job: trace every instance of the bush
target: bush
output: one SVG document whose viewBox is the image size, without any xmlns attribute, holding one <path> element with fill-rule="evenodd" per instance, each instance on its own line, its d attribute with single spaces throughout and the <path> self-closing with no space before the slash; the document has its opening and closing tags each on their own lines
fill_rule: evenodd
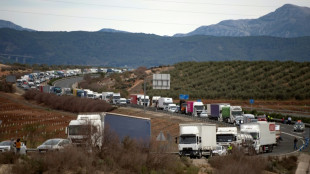
<svg viewBox="0 0 310 174">
<path fill-rule="evenodd" d="M 76 113 L 79 112 L 108 112 L 113 110 L 114 108 L 109 104 L 102 100 L 97 100 L 82 98 L 80 98 L 72 96 L 58 96 L 53 94 L 43 93 L 40 92 L 36 90 L 29 90 L 23 95 L 26 100 L 34 100 L 38 102 L 39 103 L 43 103 L 48 106 L 54 109 L 62 110 Z"/>
</svg>

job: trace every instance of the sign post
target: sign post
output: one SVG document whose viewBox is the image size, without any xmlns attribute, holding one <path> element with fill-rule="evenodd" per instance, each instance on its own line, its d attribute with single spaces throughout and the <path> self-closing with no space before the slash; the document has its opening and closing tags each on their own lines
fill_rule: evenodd
<svg viewBox="0 0 310 174">
<path fill-rule="evenodd" d="M 250 99 L 249 101 L 251 105 L 251 112 L 252 110 L 252 104 L 254 104 L 254 99 Z"/>
</svg>

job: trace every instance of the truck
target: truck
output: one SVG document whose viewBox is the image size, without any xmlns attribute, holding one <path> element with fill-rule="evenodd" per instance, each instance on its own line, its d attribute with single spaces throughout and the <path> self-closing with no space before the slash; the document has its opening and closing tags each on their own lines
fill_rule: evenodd
<svg viewBox="0 0 310 174">
<path fill-rule="evenodd" d="M 231 144 L 235 144 L 235 143 L 237 139 L 238 131 L 237 132 L 237 127 L 218 127 L 217 129 L 216 136 L 216 140 L 218 145 L 223 145 L 221 146 L 227 147 Z"/>
<path fill-rule="evenodd" d="M 253 138 L 254 144 L 254 148 L 257 154 L 260 153 L 268 152 L 272 152 L 274 144 L 275 146 L 276 144 L 276 131 L 275 127 L 276 127 L 274 122 L 258 121 L 256 122 L 246 123 L 241 125 L 240 127 L 240 131 L 241 133 L 250 134 Z"/>
<path fill-rule="evenodd" d="M 148 106 L 150 105 L 149 96 L 145 95 L 146 96 L 142 95 L 138 95 L 138 105 L 145 106 L 149 107 Z"/>
<path fill-rule="evenodd" d="M 211 119 L 215 119 L 219 121 L 226 121 L 230 116 L 230 104 L 226 103 L 215 103 L 217 104 L 212 104 L 210 105 L 211 111 L 210 119 L 211 117 Z"/>
<path fill-rule="evenodd" d="M 68 126 L 66 129 L 66 133 L 68 137 L 72 144 L 80 146 L 84 145 L 89 146 L 101 148 L 103 144 L 103 136 L 110 134 L 114 135 L 115 134 L 121 142 L 126 136 L 142 143 L 148 146 L 150 142 L 151 138 L 151 122 L 149 118 L 145 118 L 126 115 L 111 113 L 107 113 L 103 112 L 101 113 L 82 113 L 78 114 L 77 119 L 70 121 Z"/>
<path fill-rule="evenodd" d="M 63 94 L 62 88 L 61 87 L 51 86 L 50 89 L 50 93 L 53 93 L 59 96 Z"/>
<path fill-rule="evenodd" d="M 162 97 L 158 99 L 158 104 L 157 109 L 163 110 L 167 110 L 169 104 L 173 104 L 173 99 L 172 98 Z"/>
<path fill-rule="evenodd" d="M 157 107 L 156 106 L 158 102 L 158 98 L 159 100 L 160 96 L 153 96 L 152 98 L 152 102 L 151 106 L 153 107 Z"/>
<path fill-rule="evenodd" d="M 112 102 L 113 104 L 117 104 L 119 101 L 121 97 L 120 93 L 113 93 L 112 96 Z"/>
<path fill-rule="evenodd" d="M 200 116 L 201 113 L 205 108 L 202 102 L 192 101 L 187 101 L 186 114 L 189 115 L 196 116 Z"/>
<path fill-rule="evenodd" d="M 94 92 L 90 90 L 86 89 L 84 89 L 84 94 L 85 98 L 95 99 L 94 98 Z"/>
<path fill-rule="evenodd" d="M 212 151 L 216 149 L 217 144 L 216 143 L 216 125 L 214 124 L 200 123 L 189 123 L 185 124 L 179 124 L 179 131 L 180 129 L 178 148 L 180 157 L 181 156 L 190 156 L 188 157 L 193 158 L 195 157 L 200 158 L 203 156 L 208 157 L 212 156 Z"/>
<path fill-rule="evenodd" d="M 180 100 L 179 104 L 180 106 L 180 110 L 178 111 L 182 114 L 186 114 L 186 112 L 187 104 L 185 100 Z"/>
<path fill-rule="evenodd" d="M 230 115 L 228 119 L 227 120 L 228 123 L 236 124 L 236 121 L 243 117 L 242 114 L 243 116 L 242 107 L 240 106 L 230 106 Z"/>
<path fill-rule="evenodd" d="M 102 100 L 107 101 L 105 102 L 110 103 L 112 99 L 113 95 L 113 92 L 102 92 Z"/>
<path fill-rule="evenodd" d="M 130 103 L 133 104 L 138 104 L 138 94 L 131 94 L 130 97 Z"/>
</svg>

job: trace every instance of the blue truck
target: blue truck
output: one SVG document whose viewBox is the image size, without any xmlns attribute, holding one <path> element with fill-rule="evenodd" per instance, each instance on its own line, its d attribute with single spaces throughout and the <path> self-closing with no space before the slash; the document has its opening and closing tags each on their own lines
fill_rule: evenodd
<svg viewBox="0 0 310 174">
<path fill-rule="evenodd" d="M 74 144 L 80 145 L 81 144 L 86 144 L 87 142 L 85 139 L 90 136 L 92 141 L 92 146 L 96 146 L 101 147 L 102 145 L 102 137 L 108 133 L 110 133 L 118 137 L 121 142 L 125 137 L 132 139 L 142 143 L 148 147 L 151 139 L 151 121 L 149 118 L 145 118 L 133 116 L 111 113 L 105 112 L 107 113 L 102 113 L 82 113 L 78 114 L 77 120 L 71 120 L 68 127 L 67 126 L 66 132 L 68 135 L 68 139 Z M 88 126 L 96 127 L 96 129 L 86 129 L 87 125 Z M 84 130 L 91 130 L 91 132 L 87 132 Z"/>
</svg>

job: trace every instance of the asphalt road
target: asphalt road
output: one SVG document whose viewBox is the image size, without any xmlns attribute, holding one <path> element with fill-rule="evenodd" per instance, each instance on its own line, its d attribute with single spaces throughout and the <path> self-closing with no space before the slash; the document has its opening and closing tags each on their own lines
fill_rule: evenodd
<svg viewBox="0 0 310 174">
<path fill-rule="evenodd" d="M 62 79 L 59 80 L 54 83 L 54 86 L 65 88 L 72 88 L 72 85 L 77 82 L 79 82 L 83 80 L 83 77 L 77 76 L 79 77 L 73 77 Z"/>
</svg>

